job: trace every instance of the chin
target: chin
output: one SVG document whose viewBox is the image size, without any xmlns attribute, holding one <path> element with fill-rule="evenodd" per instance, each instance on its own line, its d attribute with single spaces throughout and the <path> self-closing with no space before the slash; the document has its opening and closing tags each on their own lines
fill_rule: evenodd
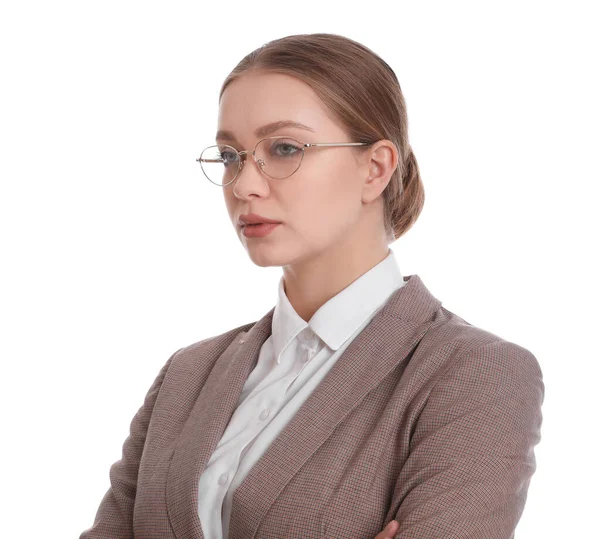
<svg viewBox="0 0 600 539">
<path fill-rule="evenodd" d="M 256 266 L 263 267 L 279 267 L 287 265 L 290 261 L 291 257 L 282 252 L 275 244 L 270 244 L 267 242 L 259 242 L 253 243 L 249 240 L 244 246 L 251 260 Z"/>
<path fill-rule="evenodd" d="M 270 257 L 262 253 L 255 253 L 254 249 L 250 248 L 248 252 L 251 260 L 256 266 L 263 267 L 279 267 L 286 264 L 279 261 L 274 257 Z"/>
</svg>

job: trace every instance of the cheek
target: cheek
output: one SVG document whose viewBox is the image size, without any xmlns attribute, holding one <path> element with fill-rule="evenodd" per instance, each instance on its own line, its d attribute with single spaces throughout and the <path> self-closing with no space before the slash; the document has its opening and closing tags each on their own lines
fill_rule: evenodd
<svg viewBox="0 0 600 539">
<path fill-rule="evenodd" d="M 354 192 L 340 173 L 339 169 L 329 171 L 329 175 L 322 168 L 319 172 L 319 176 L 305 182 L 302 189 L 295 190 L 290 196 L 288 203 L 290 209 L 289 214 L 293 216 L 291 222 L 296 231 L 313 244 L 325 241 L 329 238 L 345 232 L 355 222 L 360 206 L 360 194 Z"/>
<path fill-rule="evenodd" d="M 236 202 L 234 197 L 231 192 L 231 190 L 227 191 L 223 190 L 223 195 L 226 207 L 230 220 L 233 220 L 235 216 Z"/>
<path fill-rule="evenodd" d="M 352 175 L 355 171 L 348 169 L 348 163 L 342 162 L 333 167 L 322 177 L 321 188 L 318 196 L 321 206 L 328 208 L 327 212 L 335 222 L 341 224 L 353 221 L 356 217 L 361 205 L 361 194 L 359 185 Z"/>
</svg>

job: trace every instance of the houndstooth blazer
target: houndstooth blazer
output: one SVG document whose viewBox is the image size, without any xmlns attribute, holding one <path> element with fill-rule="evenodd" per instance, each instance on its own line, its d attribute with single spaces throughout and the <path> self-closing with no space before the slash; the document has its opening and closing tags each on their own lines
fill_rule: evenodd
<svg viewBox="0 0 600 539">
<path fill-rule="evenodd" d="M 523 511 L 531 478 L 536 468 L 534 448 L 541 438 L 542 406 L 545 391 L 540 365 L 531 351 L 475 326 L 443 307 L 416 274 L 404 277 L 405 285 L 399 288 L 341 356 L 234 492 L 229 530 L 229 539 L 335 538 L 344 539 L 372 539 L 394 518 L 401 524 L 395 539 L 511 539 Z M 270 335 L 273 309 L 259 320 L 177 350 L 164 364 L 131 424 L 121 458 L 110 467 L 110 487 L 99 505 L 93 526 L 81 534 L 79 539 L 204 539 L 197 511 L 199 477 L 218 443 L 236 407 L 244 383 L 256 364 L 261 346 Z"/>
</svg>

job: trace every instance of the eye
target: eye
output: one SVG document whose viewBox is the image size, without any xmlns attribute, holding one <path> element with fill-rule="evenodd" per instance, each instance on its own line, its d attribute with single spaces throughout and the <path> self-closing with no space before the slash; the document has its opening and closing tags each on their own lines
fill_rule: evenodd
<svg viewBox="0 0 600 539">
<path fill-rule="evenodd" d="M 296 145 L 288 141 L 278 141 L 280 142 L 275 142 L 271 148 L 271 154 L 277 157 L 282 157 L 293 156 L 302 150 L 296 146 Z"/>
<path fill-rule="evenodd" d="M 220 151 L 220 156 L 223 161 L 225 165 L 227 165 L 232 162 L 236 162 L 237 160 L 237 154 L 231 151 L 225 150 L 221 152 Z"/>
</svg>

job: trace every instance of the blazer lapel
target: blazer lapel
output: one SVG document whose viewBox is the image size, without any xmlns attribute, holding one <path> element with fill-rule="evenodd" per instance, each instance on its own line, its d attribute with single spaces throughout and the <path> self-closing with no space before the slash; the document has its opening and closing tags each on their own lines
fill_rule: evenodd
<svg viewBox="0 0 600 539">
<path fill-rule="evenodd" d="M 395 292 L 386 304 L 340 356 L 335 364 L 252 468 L 233 494 L 229 530 L 229 539 L 248 539 L 254 537 L 261 522 L 269 509 L 285 486 L 329 436 L 344 417 L 401 362 L 406 359 L 433 323 L 435 313 L 442 304 L 425 287 L 417 274 L 405 277 L 406 284 Z"/>
<path fill-rule="evenodd" d="M 260 348 L 270 334 L 274 307 L 266 315 L 247 331 L 240 331 L 216 362 L 200 393 L 175 447 L 169 466 L 166 489 L 167 508 L 174 534 L 181 539 L 204 539 L 198 514 L 198 484 L 200 477 L 218 444 L 237 406 L 242 389 L 259 356 Z"/>
<path fill-rule="evenodd" d="M 349 346 L 253 467 L 233 495 L 228 539 L 246 539 L 254 537 L 261 522 L 278 495 L 302 466 L 330 435 L 344 417 L 401 362 L 406 359 L 430 327 L 441 304 L 426 288 L 417 274 L 404 277 L 405 284 L 395 292 L 384 306 Z M 196 404 L 175 449 L 170 466 L 166 493 L 169 515 L 176 537 L 183 539 L 204 539 L 197 511 L 199 478 L 218 443 L 236 407 L 245 382 L 256 362 L 262 345 L 271 333 L 273 308 L 247 332 L 240 332 L 218 360 L 199 396 Z M 244 337 L 245 343 L 239 343 L 240 336 Z"/>
</svg>

